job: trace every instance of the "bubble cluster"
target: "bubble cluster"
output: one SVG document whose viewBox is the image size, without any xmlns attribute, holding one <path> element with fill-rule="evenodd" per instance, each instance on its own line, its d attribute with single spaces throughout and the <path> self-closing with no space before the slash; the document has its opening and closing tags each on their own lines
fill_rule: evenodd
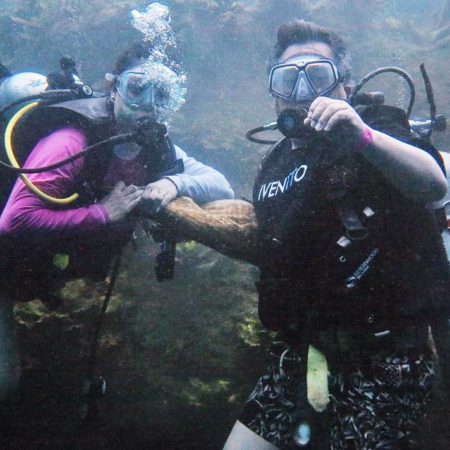
<svg viewBox="0 0 450 450">
<path fill-rule="evenodd" d="M 185 102 L 185 98 L 187 90 L 187 76 L 183 69 L 169 55 L 168 50 L 176 47 L 176 43 L 174 33 L 170 25 L 171 19 L 168 7 L 157 2 L 152 3 L 142 12 L 135 10 L 130 12 L 132 26 L 137 30 L 143 34 L 143 41 L 149 45 L 149 56 L 142 66 L 145 73 L 145 81 L 152 83 L 158 93 L 157 98 L 158 100 L 155 105 L 157 120 L 166 121 L 170 114 L 179 110 Z"/>
<path fill-rule="evenodd" d="M 168 7 L 157 2 L 154 2 L 148 6 L 146 10 L 142 13 L 136 10 L 131 11 L 131 19 L 133 27 L 139 31 L 144 35 L 144 40 L 150 42 L 158 42 L 162 49 L 168 45 L 174 45 L 175 43 L 173 32 L 170 26 L 171 20 Z"/>
</svg>

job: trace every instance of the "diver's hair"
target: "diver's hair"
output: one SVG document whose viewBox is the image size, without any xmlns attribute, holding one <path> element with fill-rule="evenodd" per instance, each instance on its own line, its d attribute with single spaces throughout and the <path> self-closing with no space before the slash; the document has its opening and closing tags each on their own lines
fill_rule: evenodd
<svg viewBox="0 0 450 450">
<path fill-rule="evenodd" d="M 114 75 L 118 75 L 126 70 L 137 66 L 150 56 L 152 48 L 148 43 L 144 44 L 144 42 L 140 41 L 134 43 L 121 53 L 117 60 L 111 73 Z M 107 87 L 111 92 L 115 89 L 116 81 L 112 80 L 107 83 Z"/>
<path fill-rule="evenodd" d="M 126 49 L 118 58 L 115 64 L 114 68 L 112 72 L 114 75 L 118 75 L 124 71 L 133 67 L 137 66 L 150 56 L 152 48 L 149 43 L 140 42 L 136 42 Z"/>
<path fill-rule="evenodd" d="M 274 58 L 269 67 L 269 71 L 274 64 L 276 64 L 283 53 L 290 45 L 301 44 L 309 42 L 321 42 L 326 44 L 332 49 L 339 74 L 345 82 L 351 79 L 351 60 L 343 40 L 336 34 L 332 30 L 304 20 L 295 19 L 291 22 L 282 25 L 278 28 L 277 35 L 277 41 L 274 48 Z"/>
<path fill-rule="evenodd" d="M 118 58 L 112 71 L 112 75 L 118 75 L 127 70 L 137 66 L 138 66 L 150 58 L 154 50 L 154 46 L 151 42 L 145 41 L 138 41 L 129 46 Z M 175 63 L 179 57 L 176 47 L 172 46 L 167 46 L 165 50 L 166 56 Z M 112 90 L 115 86 L 115 82 L 111 82 L 108 89 Z"/>
</svg>

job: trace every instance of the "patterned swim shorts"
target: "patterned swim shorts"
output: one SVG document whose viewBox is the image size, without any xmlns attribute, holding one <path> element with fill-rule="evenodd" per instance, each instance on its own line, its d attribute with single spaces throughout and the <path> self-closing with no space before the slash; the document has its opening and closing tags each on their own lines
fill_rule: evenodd
<svg viewBox="0 0 450 450">
<path fill-rule="evenodd" d="M 431 391 L 435 377 L 433 356 L 429 350 L 413 349 L 402 352 L 394 351 L 380 352 L 355 367 L 337 370 L 332 368 L 329 380 L 330 395 L 329 416 L 329 429 L 323 433 L 330 436 L 320 448 L 336 450 L 418 449 L 414 436 L 419 422 L 424 416 L 426 407 L 430 400 Z M 288 361 L 288 366 L 282 362 L 272 365 L 269 373 L 260 377 L 244 408 L 240 421 L 254 432 L 281 449 L 298 449 L 292 438 L 292 432 L 299 379 L 295 367 L 297 355 L 292 349 L 282 357 Z"/>
</svg>

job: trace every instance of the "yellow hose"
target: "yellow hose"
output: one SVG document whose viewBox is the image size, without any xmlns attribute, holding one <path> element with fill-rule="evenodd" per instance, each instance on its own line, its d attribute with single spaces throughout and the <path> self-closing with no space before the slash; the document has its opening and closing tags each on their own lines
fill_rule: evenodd
<svg viewBox="0 0 450 450">
<path fill-rule="evenodd" d="M 16 168 L 20 168 L 20 166 L 16 159 L 12 146 L 12 133 L 17 123 L 22 117 L 27 112 L 38 105 L 38 102 L 32 102 L 22 108 L 12 117 L 7 126 L 4 139 L 5 143 L 6 154 L 10 162 L 10 164 Z M 79 197 L 77 193 L 65 198 L 56 198 L 48 195 L 35 186 L 28 178 L 25 174 L 19 173 L 18 175 L 27 187 L 38 196 L 52 203 L 65 205 L 71 203 Z"/>
</svg>

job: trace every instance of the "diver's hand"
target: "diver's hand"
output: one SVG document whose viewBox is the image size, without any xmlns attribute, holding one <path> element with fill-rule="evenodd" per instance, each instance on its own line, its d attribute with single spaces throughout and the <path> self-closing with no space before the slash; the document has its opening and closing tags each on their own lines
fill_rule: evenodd
<svg viewBox="0 0 450 450">
<path fill-rule="evenodd" d="M 305 126 L 309 126 L 318 132 L 322 132 L 338 143 L 350 147 L 355 146 L 359 141 L 364 131 L 368 127 L 350 104 L 345 101 L 326 97 L 317 97 L 310 106 L 307 117 L 304 122 Z"/>
<path fill-rule="evenodd" d="M 140 208 L 144 213 L 152 215 L 156 214 L 158 211 L 166 206 L 177 196 L 178 192 L 176 185 L 168 179 L 164 178 L 148 185 L 147 185 L 141 199 Z"/>
<path fill-rule="evenodd" d="M 106 210 L 111 222 L 116 222 L 125 218 L 139 203 L 144 192 L 142 188 L 139 188 L 133 185 L 126 186 L 124 182 L 118 182 L 113 189 L 101 202 Z"/>
</svg>

